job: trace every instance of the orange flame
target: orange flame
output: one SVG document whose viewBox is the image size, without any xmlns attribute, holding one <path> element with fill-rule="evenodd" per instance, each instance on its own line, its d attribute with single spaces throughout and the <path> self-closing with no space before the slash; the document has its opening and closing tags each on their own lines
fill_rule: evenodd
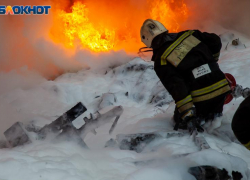
<svg viewBox="0 0 250 180">
<path fill-rule="evenodd" d="M 96 29 L 90 21 L 89 23 L 88 14 L 89 9 L 85 7 L 87 6 L 83 4 L 80 2 L 76 2 L 72 8 L 72 13 L 66 13 L 63 11 L 60 12 L 59 15 L 64 23 L 64 34 L 65 36 L 68 40 L 68 46 L 74 46 L 74 40 L 78 38 L 80 41 L 83 48 L 88 48 L 96 52 L 104 51 L 108 51 L 114 48 L 114 42 L 115 32 L 116 31 L 105 28 L 106 27 L 99 28 L 99 30 Z"/>
<path fill-rule="evenodd" d="M 61 10 L 57 10 L 54 17 L 54 23 L 51 32 L 51 37 L 55 42 L 62 43 L 67 47 L 72 48 L 80 47 L 86 49 L 96 52 L 101 52 L 124 49 L 130 52 L 135 52 L 143 45 L 140 41 L 140 35 L 139 37 L 140 28 L 144 20 L 149 18 L 157 20 L 163 23 L 170 31 L 175 32 L 179 31 L 181 28 L 181 24 L 187 20 L 188 16 L 188 9 L 183 0 L 146 0 L 144 4 L 133 4 L 130 0 L 126 0 L 119 2 L 115 0 L 103 0 L 96 3 L 87 0 L 83 2 L 79 1 L 75 2 L 71 8 L 73 12 L 68 12 Z"/>
<path fill-rule="evenodd" d="M 184 0 L 179 1 L 175 1 L 173 0 L 169 1 L 163 0 L 158 0 L 160 1 L 153 2 L 152 9 L 151 13 L 150 11 L 150 17 L 151 15 L 152 19 L 155 19 L 163 23 L 170 31 L 174 32 L 178 32 L 180 29 L 180 24 L 186 21 L 186 20 L 188 16 L 188 10 L 186 4 L 182 1 Z"/>
</svg>

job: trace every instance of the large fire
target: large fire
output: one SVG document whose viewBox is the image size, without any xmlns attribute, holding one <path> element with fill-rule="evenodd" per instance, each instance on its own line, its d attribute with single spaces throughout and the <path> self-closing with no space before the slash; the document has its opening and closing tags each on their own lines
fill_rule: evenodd
<svg viewBox="0 0 250 180">
<path fill-rule="evenodd" d="M 89 21 L 88 14 L 88 8 L 84 4 L 80 2 L 76 2 L 73 6 L 72 8 L 72 12 L 71 13 L 67 13 L 64 11 L 59 12 L 58 16 L 60 17 L 63 22 L 64 36 L 65 36 L 67 40 L 66 45 L 69 46 L 74 46 L 74 41 L 78 38 L 83 48 L 88 48 L 92 50 L 97 52 L 102 51 L 107 51 L 114 48 L 115 32 L 114 30 L 105 28 L 106 27 L 95 28 L 93 24 Z"/>
<path fill-rule="evenodd" d="M 59 43 L 63 43 L 66 47 L 71 48 L 79 47 L 96 52 L 103 52 L 113 50 L 125 49 L 126 51 L 133 52 L 137 51 L 139 47 L 144 45 L 140 41 L 139 31 L 143 21 L 148 18 L 156 19 L 163 23 L 172 33 L 181 30 L 181 23 L 185 22 L 188 17 L 188 9 L 183 0 L 145 0 L 147 2 L 140 6 L 140 3 L 134 4 L 129 0 L 125 0 L 121 2 L 118 2 L 114 0 L 103 0 L 97 3 L 94 3 L 90 1 L 78 1 L 74 2 L 70 9 L 71 11 L 59 9 L 54 12 L 54 22 L 51 31 L 51 36 L 54 41 Z"/>
<path fill-rule="evenodd" d="M 167 27 L 170 31 L 175 32 L 179 31 L 181 22 L 182 23 L 185 22 L 188 16 L 188 12 L 187 5 L 182 1 L 184 0 L 179 1 L 173 0 L 165 1 L 167 0 L 160 0 L 152 2 L 152 9 L 150 13 L 150 17 L 152 17 L 152 19 L 155 19 L 167 25 Z"/>
</svg>

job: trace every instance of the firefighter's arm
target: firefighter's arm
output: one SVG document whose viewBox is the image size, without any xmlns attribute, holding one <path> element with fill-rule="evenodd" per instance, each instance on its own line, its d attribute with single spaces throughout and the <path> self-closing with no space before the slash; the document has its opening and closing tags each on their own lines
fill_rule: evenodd
<svg viewBox="0 0 250 180">
<path fill-rule="evenodd" d="M 222 46 L 221 40 L 219 36 L 213 33 L 211 33 L 203 32 L 203 33 L 198 30 L 195 30 L 195 36 L 204 43 L 206 44 L 212 53 L 214 57 L 215 60 L 218 61 L 220 55 L 220 51 Z"/>
<path fill-rule="evenodd" d="M 195 114 L 193 113 L 194 107 L 193 102 L 188 85 L 186 83 L 182 77 L 177 71 L 176 68 L 169 63 L 168 65 L 161 66 L 155 67 L 155 69 L 156 73 L 164 86 L 172 96 L 175 101 L 178 110 L 182 116 L 182 119 L 185 119 L 186 116 L 192 116 Z"/>
</svg>

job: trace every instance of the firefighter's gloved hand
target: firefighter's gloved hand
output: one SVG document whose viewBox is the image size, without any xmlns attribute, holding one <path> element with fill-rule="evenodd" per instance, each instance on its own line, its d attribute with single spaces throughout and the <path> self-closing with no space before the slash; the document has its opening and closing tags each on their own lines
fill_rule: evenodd
<svg viewBox="0 0 250 180">
<path fill-rule="evenodd" d="M 196 130 L 199 132 L 204 132 L 204 130 L 200 125 L 200 119 L 194 116 L 192 117 L 189 119 L 188 118 L 187 125 L 187 129 L 189 130 L 190 134 L 194 133 L 192 132 Z"/>
<path fill-rule="evenodd" d="M 245 99 L 246 98 L 250 95 L 250 88 L 244 88 L 242 91 L 242 95 Z"/>
<path fill-rule="evenodd" d="M 246 97 L 250 96 L 250 88 L 244 88 L 240 85 L 237 84 L 233 90 L 232 94 L 234 98 L 237 98 L 243 96 L 241 97 L 248 98 Z"/>
<path fill-rule="evenodd" d="M 186 121 L 192 117 L 196 116 L 196 112 L 195 107 L 193 107 L 181 113 L 181 118 L 185 123 L 185 121 L 188 122 Z"/>
<path fill-rule="evenodd" d="M 193 107 L 180 114 L 183 116 L 181 116 L 183 120 L 182 124 L 183 123 L 185 123 L 188 130 L 189 130 L 190 134 L 192 134 L 194 130 L 197 130 L 199 132 L 203 132 L 204 130 L 200 125 L 200 119 L 196 117 L 196 112 L 194 107 Z"/>
<path fill-rule="evenodd" d="M 242 96 L 242 92 L 243 88 L 241 85 L 236 84 L 235 88 L 233 89 L 232 94 L 234 98 L 237 98 Z"/>
</svg>

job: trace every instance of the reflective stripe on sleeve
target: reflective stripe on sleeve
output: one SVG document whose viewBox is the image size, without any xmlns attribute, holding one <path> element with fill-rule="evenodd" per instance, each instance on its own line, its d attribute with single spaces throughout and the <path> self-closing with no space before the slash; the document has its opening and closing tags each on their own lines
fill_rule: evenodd
<svg viewBox="0 0 250 180">
<path fill-rule="evenodd" d="M 189 102 L 193 100 L 192 99 L 191 95 L 190 95 L 185 98 L 181 100 L 176 103 L 177 108 L 179 108 Z"/>
<path fill-rule="evenodd" d="M 215 91 L 208 94 L 202 96 L 196 97 L 193 98 L 193 102 L 199 102 L 211 99 L 227 92 L 231 90 L 231 87 L 230 89 L 229 85 L 226 86 L 221 88 Z"/>
<path fill-rule="evenodd" d="M 199 96 L 205 94 L 206 94 L 222 87 L 228 84 L 228 81 L 225 79 L 222 80 L 210 86 L 197 90 L 191 92 L 192 97 Z"/>
<path fill-rule="evenodd" d="M 193 102 L 190 102 L 184 105 L 179 108 L 178 109 L 179 112 L 181 113 L 193 107 Z"/>
</svg>

